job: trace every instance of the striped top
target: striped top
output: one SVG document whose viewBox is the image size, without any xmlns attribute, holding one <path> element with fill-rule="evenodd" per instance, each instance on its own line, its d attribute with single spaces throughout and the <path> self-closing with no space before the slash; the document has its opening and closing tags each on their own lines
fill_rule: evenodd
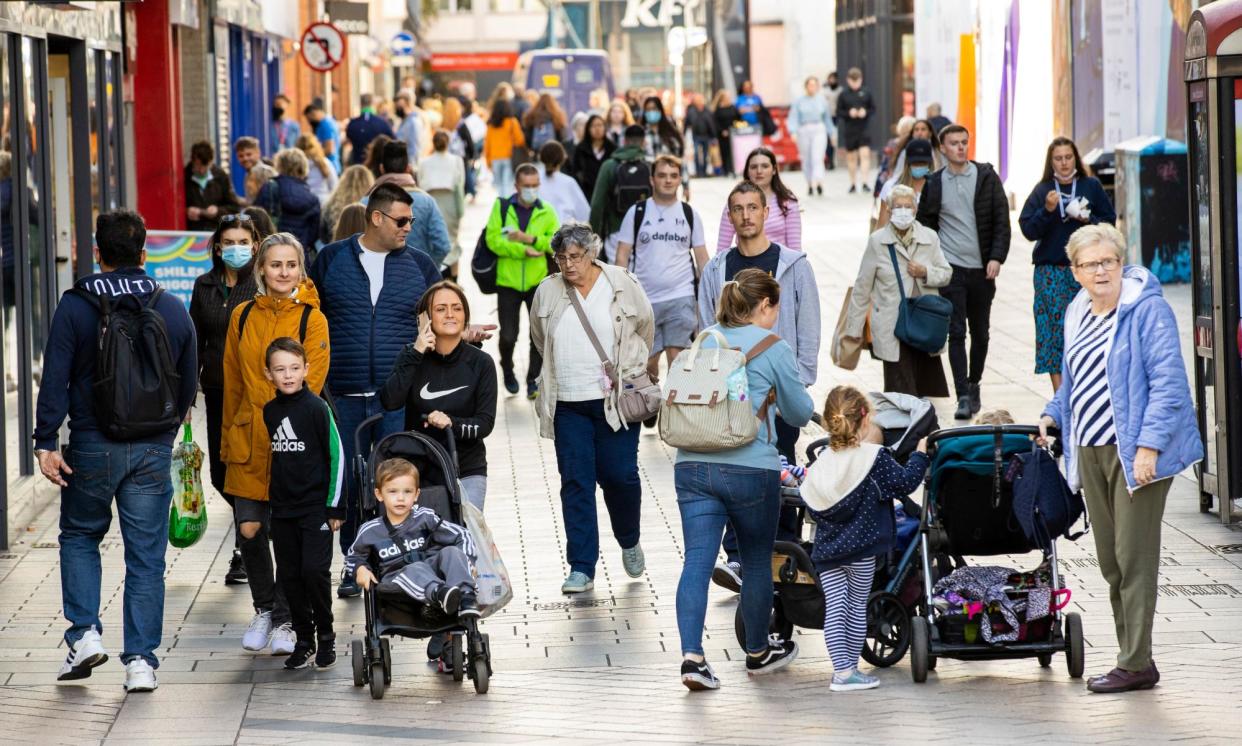
<svg viewBox="0 0 1242 746">
<path fill-rule="evenodd" d="M 1116 308 L 1102 316 L 1095 315 L 1088 309 L 1073 341 L 1067 346 L 1065 358 L 1071 378 L 1074 382 L 1070 398 L 1070 405 L 1079 446 L 1113 445 L 1117 441 L 1106 371 L 1107 354 L 1116 322 Z"/>
</svg>

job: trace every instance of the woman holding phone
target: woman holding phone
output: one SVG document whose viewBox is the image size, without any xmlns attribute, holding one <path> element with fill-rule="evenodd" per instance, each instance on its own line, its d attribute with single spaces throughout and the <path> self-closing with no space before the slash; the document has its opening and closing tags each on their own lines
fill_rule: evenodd
<svg viewBox="0 0 1242 746">
<path fill-rule="evenodd" d="M 486 450 L 483 441 L 492 431 L 496 414 L 497 384 L 494 363 L 489 355 L 463 339 L 469 320 L 469 305 L 463 289 L 454 282 L 446 280 L 435 284 L 426 291 L 418 304 L 419 332 L 415 341 L 405 346 L 397 358 L 392 371 L 379 393 L 381 404 L 389 411 L 405 407 L 405 429 L 426 432 L 446 443 L 448 438 L 442 432 L 451 428 L 455 438 L 461 483 L 467 500 L 482 512 L 484 505 L 487 482 Z"/>
</svg>

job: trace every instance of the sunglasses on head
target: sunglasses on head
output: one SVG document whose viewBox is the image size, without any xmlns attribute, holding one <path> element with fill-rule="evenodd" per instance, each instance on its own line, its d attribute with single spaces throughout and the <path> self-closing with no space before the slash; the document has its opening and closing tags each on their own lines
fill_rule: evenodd
<svg viewBox="0 0 1242 746">
<path fill-rule="evenodd" d="M 238 222 L 250 222 L 254 219 L 249 214 L 243 213 L 238 213 L 234 214 L 227 214 L 220 217 L 220 221 L 225 223 Z"/>
</svg>

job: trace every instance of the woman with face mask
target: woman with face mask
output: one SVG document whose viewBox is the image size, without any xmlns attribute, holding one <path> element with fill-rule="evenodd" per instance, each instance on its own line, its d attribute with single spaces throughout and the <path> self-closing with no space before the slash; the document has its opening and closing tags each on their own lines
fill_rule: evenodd
<svg viewBox="0 0 1242 746">
<path fill-rule="evenodd" d="M 841 336 L 856 341 L 861 339 L 869 316 L 872 338 L 871 355 L 884 363 L 884 391 L 905 393 L 921 397 L 948 397 L 949 391 L 939 353 L 929 354 L 898 340 L 895 334 L 898 312 L 902 297 L 914 297 L 939 294 L 936 289 L 948 285 L 953 272 L 942 252 L 937 233 L 915 221 L 916 197 L 912 187 L 897 184 L 888 197 L 889 222 L 870 236 L 851 295 Z"/>
<path fill-rule="evenodd" d="M 1036 357 L 1035 372 L 1049 374 L 1054 392 L 1060 387 L 1061 379 L 1065 310 L 1081 288 L 1074 277 L 1065 248 L 1071 235 L 1084 225 L 1115 222 L 1116 216 L 1112 203 L 1100 182 L 1091 176 L 1082 161 L 1074 142 L 1065 136 L 1052 140 L 1047 150 L 1044 174 L 1027 199 L 1018 220 L 1024 237 L 1035 242 L 1033 252 L 1034 314 L 1036 329 Z"/>
<path fill-rule="evenodd" d="M 224 214 L 211 238 L 212 269 L 195 280 L 189 311 L 196 333 L 198 350 L 199 376 L 207 418 L 209 470 L 212 484 L 223 496 L 226 467 L 220 457 L 223 395 L 223 354 L 230 315 L 237 306 L 254 298 L 256 285 L 253 273 L 253 255 L 262 238 L 256 221 L 246 213 Z M 224 581 L 228 585 L 246 582 L 247 575 L 235 540 L 235 548 Z"/>
<path fill-rule="evenodd" d="M 666 116 L 661 99 L 656 96 L 649 96 L 643 103 L 643 125 L 645 132 L 644 147 L 646 160 L 650 165 L 659 155 L 671 155 L 683 160 L 682 177 L 683 197 L 686 201 L 690 201 L 689 178 L 688 167 L 684 159 L 684 139 L 671 119 Z"/>
<path fill-rule="evenodd" d="M 928 176 L 934 169 L 934 146 L 930 141 L 922 139 L 914 139 L 909 141 L 900 155 L 899 161 L 901 165 L 899 172 L 885 183 L 879 194 L 881 203 L 876 224 L 877 229 L 887 225 L 890 219 L 888 200 L 893 188 L 900 184 L 914 189 L 916 206 Z"/>
</svg>

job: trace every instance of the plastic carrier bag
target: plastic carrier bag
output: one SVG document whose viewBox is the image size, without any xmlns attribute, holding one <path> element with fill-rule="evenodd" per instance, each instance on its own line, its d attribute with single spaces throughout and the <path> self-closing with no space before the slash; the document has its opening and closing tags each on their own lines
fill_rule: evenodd
<svg viewBox="0 0 1242 746">
<path fill-rule="evenodd" d="M 183 440 L 173 450 L 171 460 L 173 495 L 170 507 L 168 537 L 171 545 L 178 548 L 187 548 L 196 543 L 207 530 L 207 518 L 204 494 L 200 474 L 203 461 L 203 452 L 193 441 L 191 426 L 186 423 L 183 430 Z"/>
<path fill-rule="evenodd" d="M 462 506 L 464 521 L 474 543 L 477 554 L 475 562 L 477 590 L 477 601 L 482 617 L 487 617 L 504 607 L 513 597 L 512 585 L 500 554 L 482 512 L 478 508 L 463 499 Z"/>
</svg>

